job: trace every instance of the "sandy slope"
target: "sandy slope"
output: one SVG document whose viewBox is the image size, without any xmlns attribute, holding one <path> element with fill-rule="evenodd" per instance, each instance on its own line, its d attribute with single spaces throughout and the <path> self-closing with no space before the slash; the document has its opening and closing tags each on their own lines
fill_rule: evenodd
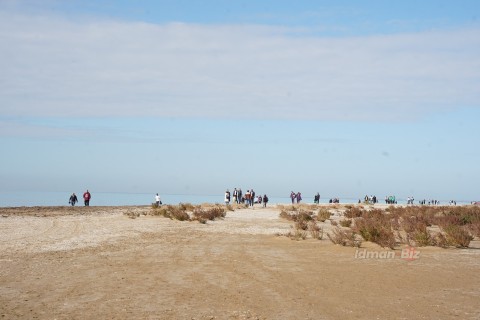
<svg viewBox="0 0 480 320">
<path fill-rule="evenodd" d="M 48 207 L 32 208 L 0 209 L 0 317 L 6 319 L 24 318 L 57 319 L 124 319 L 128 318 L 147 319 L 448 319 L 480 319 L 480 313 L 480 249 L 460 249 L 420 248 L 420 259 L 408 261 L 399 257 L 400 249 L 394 259 L 355 259 L 355 249 L 332 245 L 328 239 L 296 241 L 274 235 L 290 231 L 290 223 L 279 219 L 276 208 L 230 211 L 224 220 L 206 223 L 173 221 L 164 218 L 142 215 L 149 212 L 149 207 L 95 207 L 87 208 Z M 371 252 L 383 250 L 366 242 L 363 247 Z M 140 218 L 129 219 L 124 212 L 139 212 Z M 471 244 L 479 248 L 478 240 Z"/>
</svg>

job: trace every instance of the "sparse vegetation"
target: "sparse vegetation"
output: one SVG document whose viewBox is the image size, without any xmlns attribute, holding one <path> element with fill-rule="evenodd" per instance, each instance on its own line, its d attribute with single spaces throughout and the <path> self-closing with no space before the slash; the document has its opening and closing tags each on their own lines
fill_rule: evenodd
<svg viewBox="0 0 480 320">
<path fill-rule="evenodd" d="M 465 248 L 469 246 L 471 240 L 473 240 L 473 236 L 471 236 L 465 227 L 451 224 L 443 228 L 443 229 L 446 234 L 447 243 L 453 246 L 461 248 Z"/>
<path fill-rule="evenodd" d="M 344 211 L 344 216 L 347 218 L 356 218 L 361 217 L 364 212 L 367 212 L 362 208 L 364 207 L 355 207 L 349 206 L 345 212 Z"/>
<path fill-rule="evenodd" d="M 328 238 L 335 244 L 339 244 L 343 246 L 358 247 L 360 247 L 362 242 L 361 239 L 359 239 L 354 231 L 350 229 L 343 229 L 338 227 L 334 227 L 336 228 L 333 228 L 331 233 L 327 233 Z"/>
<path fill-rule="evenodd" d="M 352 223 L 352 220 L 348 219 L 342 219 L 344 220 L 340 220 L 339 223 L 342 227 L 351 227 Z"/>
<path fill-rule="evenodd" d="M 194 209 L 192 215 L 193 215 L 193 219 L 197 220 L 202 223 L 204 223 L 208 220 L 212 221 L 219 218 L 223 218 L 226 216 L 226 212 L 224 207 L 216 206 L 211 208 L 205 209 L 199 207 Z"/>
<path fill-rule="evenodd" d="M 467 248 L 475 237 L 480 237 L 480 207 L 476 206 L 443 207 L 421 206 L 411 206 L 405 207 L 391 206 L 384 210 L 377 209 L 371 206 L 365 207 L 351 205 L 345 206 L 343 212 L 344 218 L 339 220 L 331 218 L 331 210 L 337 210 L 341 214 L 341 207 L 300 204 L 294 205 L 277 206 L 281 209 L 280 217 L 293 222 L 293 230 L 286 235 L 292 239 L 299 240 L 309 238 L 322 240 L 324 233 L 322 224 L 329 220 L 333 230 L 327 234 L 332 242 L 347 246 L 356 246 L 363 241 L 371 241 L 383 247 L 393 248 L 400 244 L 407 244 L 411 246 L 430 246 Z M 187 203 L 181 203 L 177 206 L 165 205 L 159 207 L 152 205 L 151 214 L 181 221 L 197 221 L 201 223 L 224 218 L 228 209 L 232 211 L 244 205 L 235 205 L 205 204 L 197 206 Z M 134 219 L 140 216 L 138 212 L 130 211 L 124 214 Z"/>
<path fill-rule="evenodd" d="M 132 219 L 135 219 L 141 215 L 139 214 L 141 213 L 137 212 L 130 210 L 129 210 L 124 213 L 124 215 L 125 215 Z"/>
<path fill-rule="evenodd" d="M 319 226 L 315 220 L 311 220 L 308 224 L 308 231 L 309 231 L 312 238 L 315 239 L 322 240 L 324 232 L 322 227 Z"/>
<path fill-rule="evenodd" d="M 155 216 L 160 216 L 172 219 L 173 220 L 186 221 L 190 221 L 195 220 L 201 223 L 205 223 L 209 220 L 211 221 L 220 218 L 224 218 L 226 214 L 226 207 L 221 205 L 213 205 L 209 204 L 205 205 L 194 206 L 191 204 L 185 203 L 181 203 L 177 206 L 171 205 L 164 205 L 159 207 L 153 206 L 152 209 L 151 214 Z"/>
<path fill-rule="evenodd" d="M 376 209 L 372 207 L 366 208 L 351 206 L 346 206 L 344 213 L 346 219 L 338 221 L 342 227 L 351 229 L 358 234 L 366 241 L 374 242 L 383 247 L 393 248 L 401 242 L 413 246 L 435 246 L 444 247 L 453 246 L 461 248 L 468 247 L 474 237 L 480 237 L 480 208 L 475 206 L 443 207 L 419 206 L 399 207 L 391 206 L 384 210 Z M 338 226 L 337 221 L 331 221 L 332 226 Z M 336 232 L 332 237 L 339 233 L 338 228 Z M 352 219 L 354 225 L 349 225 Z"/>
<path fill-rule="evenodd" d="M 331 212 L 326 208 L 320 208 L 317 214 L 317 220 L 323 222 L 324 222 L 331 217 Z"/>
</svg>

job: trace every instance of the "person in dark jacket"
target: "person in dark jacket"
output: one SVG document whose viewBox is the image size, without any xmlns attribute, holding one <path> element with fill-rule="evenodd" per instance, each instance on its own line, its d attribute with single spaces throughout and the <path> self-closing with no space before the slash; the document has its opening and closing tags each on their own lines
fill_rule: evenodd
<svg viewBox="0 0 480 320">
<path fill-rule="evenodd" d="M 70 196 L 69 200 L 69 204 L 71 204 L 71 206 L 75 206 L 75 205 L 78 201 L 78 199 L 75 193 L 74 193 Z"/>
<path fill-rule="evenodd" d="M 264 194 L 263 199 L 263 207 L 266 207 L 269 200 L 266 194 Z"/>
</svg>

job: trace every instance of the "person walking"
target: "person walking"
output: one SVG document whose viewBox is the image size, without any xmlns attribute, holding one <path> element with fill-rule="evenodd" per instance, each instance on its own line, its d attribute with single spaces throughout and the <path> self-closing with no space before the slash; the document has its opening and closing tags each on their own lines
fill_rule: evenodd
<svg viewBox="0 0 480 320">
<path fill-rule="evenodd" d="M 69 200 L 69 204 L 71 204 L 71 206 L 75 206 L 75 205 L 78 201 L 78 199 L 75 193 L 74 193 L 70 196 Z"/>
<path fill-rule="evenodd" d="M 292 190 L 290 196 L 292 204 L 294 204 L 296 196 L 296 195 Z"/>
<path fill-rule="evenodd" d="M 88 192 L 88 188 L 87 191 L 83 194 L 84 204 L 85 206 L 89 206 L 90 198 L 91 200 L 91 195 L 89 191 Z"/>
<path fill-rule="evenodd" d="M 301 194 L 299 191 L 296 195 L 296 200 L 298 205 L 300 203 L 302 199 Z"/>
<path fill-rule="evenodd" d="M 230 201 L 230 191 L 227 189 L 225 193 L 225 195 L 224 200 L 226 205 L 229 205 Z"/>
<path fill-rule="evenodd" d="M 237 188 L 234 188 L 233 195 L 233 200 L 232 198 L 233 203 L 238 203 L 238 193 Z"/>
<path fill-rule="evenodd" d="M 155 202 L 157 207 L 159 207 L 162 203 L 159 195 L 158 192 L 155 196 Z"/>
<path fill-rule="evenodd" d="M 250 199 L 251 195 L 250 190 L 247 190 L 245 194 L 245 201 L 247 206 L 250 206 L 250 201 L 251 197 Z"/>
<path fill-rule="evenodd" d="M 263 199 L 263 205 L 264 209 L 266 207 L 269 200 L 266 194 L 264 194 Z"/>
</svg>

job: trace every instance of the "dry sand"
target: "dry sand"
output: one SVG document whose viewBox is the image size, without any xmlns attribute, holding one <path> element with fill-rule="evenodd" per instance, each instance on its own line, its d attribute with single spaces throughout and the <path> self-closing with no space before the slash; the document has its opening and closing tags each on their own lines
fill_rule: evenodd
<svg viewBox="0 0 480 320">
<path fill-rule="evenodd" d="M 275 234 L 288 232 L 292 224 L 278 218 L 279 210 L 274 207 L 236 210 L 227 214 L 226 219 L 207 223 L 173 221 L 165 218 L 145 215 L 150 207 L 45 207 L 41 208 L 0 208 L 0 319 L 306 319 L 480 319 L 480 247 L 478 239 L 472 242 L 472 249 L 419 248 L 420 258 L 411 262 L 400 258 L 400 248 L 393 259 L 355 259 L 355 249 L 333 245 L 328 239 L 296 241 Z M 371 243 L 364 243 L 362 247 L 370 252 L 380 252 L 384 250 Z M 129 219 L 125 212 L 139 212 L 140 218 Z"/>
</svg>

